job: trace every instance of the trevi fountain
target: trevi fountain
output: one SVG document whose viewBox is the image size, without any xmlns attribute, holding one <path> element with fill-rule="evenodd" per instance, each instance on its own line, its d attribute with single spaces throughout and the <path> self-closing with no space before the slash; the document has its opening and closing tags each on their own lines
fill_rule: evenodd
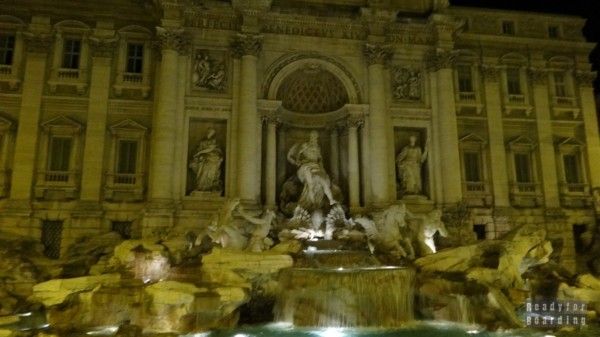
<svg viewBox="0 0 600 337">
<path fill-rule="evenodd" d="M 452 209 L 436 209 L 423 213 L 413 213 L 402 201 L 384 208 L 350 216 L 339 191 L 324 167 L 318 133 L 313 131 L 303 140 L 292 145 L 285 157 L 296 171 L 285 180 L 280 197 L 282 207 L 258 212 L 245 209 L 239 199 L 229 199 L 213 217 L 206 231 L 167 231 L 155 240 L 123 240 L 114 232 L 82 240 L 72 245 L 61 260 L 47 260 L 38 242 L 9 234 L 1 236 L 0 336 L 139 336 L 143 335 L 226 336 L 597 336 L 598 313 L 600 309 L 600 279 L 592 274 L 573 275 L 553 262 L 553 248 L 544 229 L 526 225 L 514 229 L 498 240 L 470 241 L 469 234 L 456 229 L 461 216 L 460 205 Z M 190 158 L 190 168 L 194 173 L 197 193 L 221 189 L 222 151 L 214 141 L 215 130 L 210 128 Z M 427 149 L 419 146 L 413 137 L 397 158 L 399 177 L 406 192 L 418 195 L 421 190 L 420 164 L 427 158 Z M 576 307 L 562 313 L 532 310 L 531 306 L 550 302 L 562 306 L 571 303 Z M 561 324 L 549 321 L 562 315 Z"/>
</svg>

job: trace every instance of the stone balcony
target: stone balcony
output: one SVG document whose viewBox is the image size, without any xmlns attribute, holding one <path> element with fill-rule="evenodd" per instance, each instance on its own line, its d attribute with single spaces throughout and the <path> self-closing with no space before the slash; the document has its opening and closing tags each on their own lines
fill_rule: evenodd
<svg viewBox="0 0 600 337">
<path fill-rule="evenodd" d="M 527 96 L 523 94 L 509 94 L 504 97 L 504 113 L 507 115 L 524 115 L 529 118 L 533 109 L 531 105 Z"/>
<path fill-rule="evenodd" d="M 122 96 L 124 90 L 128 90 L 137 91 L 141 92 L 142 98 L 147 98 L 150 93 L 151 87 L 149 79 L 149 76 L 142 73 L 131 73 L 125 72 L 117 74 L 117 78 L 113 87 L 116 96 Z"/>
<path fill-rule="evenodd" d="M 38 172 L 37 181 L 35 188 L 35 196 L 37 199 L 58 200 L 65 200 L 76 199 L 78 196 L 79 188 L 78 183 L 79 175 L 79 171 L 51 171 L 42 171 Z"/>
<path fill-rule="evenodd" d="M 484 181 L 480 182 L 469 182 L 463 181 L 463 198 L 466 203 L 470 206 L 479 207 L 487 207 L 492 206 L 493 202 L 493 198 L 491 194 L 490 189 L 489 183 Z"/>
<path fill-rule="evenodd" d="M 16 90 L 19 86 L 21 81 L 17 71 L 16 66 L 12 65 L 0 65 L 0 82 L 7 83 L 10 90 Z"/>
<path fill-rule="evenodd" d="M 456 103 L 457 109 L 457 113 L 462 114 L 475 114 L 480 115 L 483 109 L 483 105 L 481 101 L 477 92 L 457 92 L 455 96 Z"/>
<path fill-rule="evenodd" d="M 543 196 L 540 183 L 532 182 L 525 183 L 521 182 L 512 182 L 510 185 L 510 196 L 511 204 L 516 207 L 537 207 L 543 205 Z"/>
<path fill-rule="evenodd" d="M 574 97 L 570 97 L 554 96 L 551 101 L 551 105 L 554 118 L 560 118 L 577 119 L 581 112 L 577 99 Z"/>
<path fill-rule="evenodd" d="M 590 186 L 585 183 L 562 183 L 559 185 L 560 189 L 560 199 L 562 207 L 573 208 L 581 208 L 588 207 L 592 205 L 592 198 L 590 192 Z"/>
<path fill-rule="evenodd" d="M 119 201 L 142 201 L 144 198 L 144 179 L 145 175 L 142 173 L 129 174 L 115 173 L 106 173 L 106 182 L 104 190 L 104 196 L 106 200 Z"/>
<path fill-rule="evenodd" d="M 57 68 L 59 69 L 53 69 L 51 73 L 50 79 L 48 83 L 51 93 L 56 93 L 58 86 L 74 87 L 79 95 L 83 95 L 86 90 L 88 85 L 87 80 L 87 71 L 83 69 Z"/>
</svg>

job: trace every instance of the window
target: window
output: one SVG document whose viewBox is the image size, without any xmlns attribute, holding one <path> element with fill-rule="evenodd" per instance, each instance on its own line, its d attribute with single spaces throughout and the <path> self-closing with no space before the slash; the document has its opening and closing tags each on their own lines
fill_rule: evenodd
<svg viewBox="0 0 600 337">
<path fill-rule="evenodd" d="M 555 95 L 558 97 L 567 97 L 569 96 L 567 90 L 566 77 L 564 73 L 560 72 L 556 72 L 554 73 L 554 77 Z"/>
<path fill-rule="evenodd" d="M 482 180 L 480 166 L 480 156 L 478 152 L 464 152 L 464 158 L 465 180 L 468 182 L 481 182 Z"/>
<path fill-rule="evenodd" d="M 126 72 L 131 73 L 141 74 L 143 71 L 143 55 L 144 45 L 136 43 L 128 43 L 127 48 L 127 63 Z"/>
<path fill-rule="evenodd" d="M 459 92 L 473 92 L 473 83 L 471 67 L 465 65 L 457 66 L 458 82 Z"/>
<path fill-rule="evenodd" d="M 531 168 L 530 155 L 525 153 L 514 153 L 515 170 L 515 174 L 517 183 L 532 183 L 532 173 Z"/>
<path fill-rule="evenodd" d="M 484 224 L 476 224 L 474 225 L 473 226 L 473 231 L 475 232 L 477 240 L 485 240 L 486 236 L 486 225 Z"/>
<path fill-rule="evenodd" d="M 15 45 L 15 37 L 12 35 L 0 35 L 0 65 L 12 65 L 13 61 Z"/>
<path fill-rule="evenodd" d="M 79 69 L 80 62 L 81 46 L 81 40 L 69 39 L 65 39 L 63 47 L 63 59 L 62 68 L 69 69 Z"/>
<path fill-rule="evenodd" d="M 121 238 L 127 240 L 127 239 L 131 239 L 131 232 L 132 222 L 130 221 L 112 221 L 111 226 L 112 231 L 116 232 L 116 233 L 120 234 Z"/>
<path fill-rule="evenodd" d="M 49 258 L 54 259 L 58 259 L 60 256 L 61 244 L 63 225 L 62 221 L 49 220 L 45 220 L 42 224 L 41 241 L 44 247 L 44 254 Z"/>
<path fill-rule="evenodd" d="M 69 171 L 70 158 L 72 139 L 69 137 L 53 137 L 51 140 L 50 152 L 49 159 L 49 163 L 48 167 L 49 171 Z"/>
<path fill-rule="evenodd" d="M 502 33 L 506 35 L 515 35 L 515 25 L 513 21 L 503 21 L 502 24 Z"/>
<path fill-rule="evenodd" d="M 549 38 L 554 39 L 556 39 L 560 37 L 560 31 L 559 26 L 555 25 L 552 25 L 548 27 L 548 34 Z"/>
<path fill-rule="evenodd" d="M 507 84 L 508 94 L 511 95 L 520 95 L 522 94 L 521 85 L 521 78 L 520 69 L 516 68 L 508 68 L 506 72 L 507 78 Z"/>
<path fill-rule="evenodd" d="M 563 157 L 563 161 L 565 177 L 566 184 L 578 184 L 582 182 L 581 176 L 581 172 L 579 164 L 579 156 L 576 154 L 564 154 Z"/>
<path fill-rule="evenodd" d="M 115 180 L 115 183 L 124 184 L 135 184 L 135 175 L 137 172 L 137 160 L 138 152 L 137 154 L 138 142 L 135 140 L 119 140 L 118 147 L 118 155 Z"/>
</svg>

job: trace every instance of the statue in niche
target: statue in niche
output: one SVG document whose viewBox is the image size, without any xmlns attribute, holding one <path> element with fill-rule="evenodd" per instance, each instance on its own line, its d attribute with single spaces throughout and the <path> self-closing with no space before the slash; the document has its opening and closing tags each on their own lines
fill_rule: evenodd
<svg viewBox="0 0 600 337">
<path fill-rule="evenodd" d="M 397 156 L 396 161 L 398 175 L 401 185 L 401 190 L 403 195 L 422 195 L 422 183 L 421 168 L 423 163 L 427 160 L 428 154 L 428 146 L 429 140 L 427 140 L 424 148 L 422 149 L 417 143 L 417 137 L 413 135 L 409 137 L 409 145 L 405 146 Z"/>
<path fill-rule="evenodd" d="M 405 68 L 396 68 L 393 74 L 393 95 L 396 100 L 421 100 L 421 73 L 416 70 L 412 70 Z"/>
<path fill-rule="evenodd" d="M 297 205 L 306 210 L 320 209 L 325 196 L 330 206 L 334 205 L 336 201 L 333 196 L 330 179 L 323 166 L 321 151 L 318 141 L 318 133 L 315 131 L 311 131 L 309 140 L 305 142 L 294 144 L 290 149 L 287 155 L 288 161 L 298 167 L 297 176 L 300 181 L 303 185 L 303 189 Z"/>
<path fill-rule="evenodd" d="M 226 84 L 226 73 L 224 61 L 218 61 L 210 58 L 207 51 L 201 51 L 196 54 L 193 74 L 192 79 L 195 87 L 205 89 L 217 91 L 224 91 Z"/>
<path fill-rule="evenodd" d="M 213 127 L 208 128 L 206 137 L 201 140 L 190 160 L 189 168 L 194 172 L 194 191 L 211 192 L 222 192 L 221 166 L 223 161 L 223 154 L 221 149 L 218 145 L 215 137 L 216 131 Z"/>
</svg>

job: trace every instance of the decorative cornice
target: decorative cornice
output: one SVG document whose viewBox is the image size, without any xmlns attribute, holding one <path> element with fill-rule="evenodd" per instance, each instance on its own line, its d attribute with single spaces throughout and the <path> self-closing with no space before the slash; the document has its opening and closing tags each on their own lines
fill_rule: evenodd
<svg viewBox="0 0 600 337">
<path fill-rule="evenodd" d="M 47 53 L 50 49 L 52 42 L 52 36 L 48 34 L 40 34 L 29 32 L 23 32 L 23 36 L 26 42 L 26 51 L 33 53 Z"/>
<path fill-rule="evenodd" d="M 481 72 L 483 75 L 485 80 L 492 82 L 496 82 L 500 79 L 499 78 L 500 71 L 498 67 L 494 65 L 485 65 L 485 64 L 481 66 Z"/>
<path fill-rule="evenodd" d="M 158 46 L 162 50 L 173 50 L 184 54 L 188 51 L 191 44 L 188 36 L 183 28 L 170 28 L 156 27 L 157 34 L 158 40 Z"/>
<path fill-rule="evenodd" d="M 582 87 L 592 87 L 595 80 L 597 76 L 597 72 L 589 71 L 577 71 L 575 74 L 575 78 L 578 85 Z"/>
<path fill-rule="evenodd" d="M 262 49 L 262 44 L 263 36 L 255 34 L 246 34 L 238 33 L 234 38 L 231 47 L 233 51 L 234 57 L 238 58 L 247 55 L 258 56 L 258 55 Z"/>
<path fill-rule="evenodd" d="M 443 69 L 448 69 L 453 67 L 457 55 L 457 51 L 449 50 L 451 51 L 434 51 L 427 54 L 425 58 L 425 62 L 427 70 L 434 72 Z"/>
<path fill-rule="evenodd" d="M 391 58 L 393 54 L 392 47 L 389 45 L 382 45 L 366 43 L 364 49 L 364 54 L 368 65 L 379 64 L 385 65 Z"/>
<path fill-rule="evenodd" d="M 531 80 L 533 84 L 542 85 L 546 84 L 548 80 L 548 70 L 539 68 L 529 68 L 528 71 L 528 75 Z"/>
<path fill-rule="evenodd" d="M 117 38 L 103 39 L 102 38 L 90 37 L 89 39 L 90 49 L 93 57 L 112 57 L 114 54 L 117 41 Z"/>
</svg>

